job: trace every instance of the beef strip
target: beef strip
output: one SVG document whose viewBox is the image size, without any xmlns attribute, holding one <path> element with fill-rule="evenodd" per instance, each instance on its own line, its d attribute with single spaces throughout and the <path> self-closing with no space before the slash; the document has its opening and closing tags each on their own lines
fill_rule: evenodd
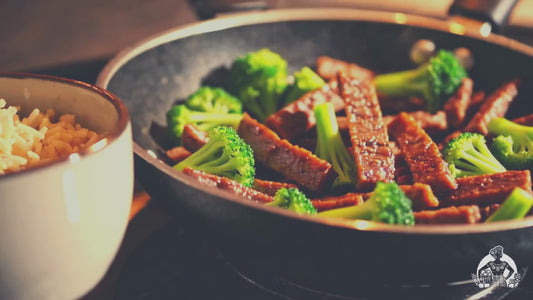
<svg viewBox="0 0 533 300">
<path fill-rule="evenodd" d="M 182 144 L 187 150 L 191 152 L 195 152 L 208 142 L 208 137 L 207 132 L 198 129 L 195 125 L 191 124 L 185 124 L 183 132 L 181 138 Z"/>
<path fill-rule="evenodd" d="M 439 206 L 439 202 L 428 185 L 418 183 L 413 185 L 400 185 L 401 189 L 412 202 L 413 210 L 420 210 Z M 366 193 L 348 193 L 337 196 L 329 196 L 321 198 L 316 198 L 311 200 L 316 209 L 320 211 L 332 209 L 361 204 L 369 198 L 372 194 L 372 192 Z"/>
<path fill-rule="evenodd" d="M 275 195 L 279 189 L 284 188 L 295 188 L 299 187 L 295 184 L 283 182 L 264 180 L 256 178 L 254 181 L 252 188 L 258 191 L 266 194 L 271 196 L 275 196 Z"/>
<path fill-rule="evenodd" d="M 457 130 L 454 131 L 450 133 L 439 143 L 438 148 L 441 150 L 453 139 L 459 136 L 462 132 L 463 131 Z"/>
<path fill-rule="evenodd" d="M 507 82 L 493 92 L 489 96 L 482 104 L 479 110 L 464 128 L 464 131 L 471 132 L 476 132 L 487 136 L 488 132 L 487 125 L 493 118 L 500 117 L 504 117 L 508 109 L 510 104 L 514 99 L 518 93 L 518 88 L 521 80 L 515 79 L 515 80 Z"/>
<path fill-rule="evenodd" d="M 316 122 L 314 114 L 314 109 L 315 105 L 326 102 L 332 103 L 335 111 L 341 111 L 344 107 L 344 103 L 338 94 L 337 83 L 334 79 L 321 88 L 304 94 L 301 98 L 289 104 L 270 116 L 265 120 L 265 124 L 273 130 L 282 138 L 290 140 L 303 134 L 307 131 L 315 126 Z"/>
<path fill-rule="evenodd" d="M 473 93 L 471 97 L 468 109 L 470 109 L 479 108 L 485 99 L 486 93 L 484 90 L 480 90 Z"/>
<path fill-rule="evenodd" d="M 339 92 L 345 103 L 345 109 L 348 120 L 349 132 L 351 140 L 356 172 L 356 188 L 363 191 L 373 189 L 375 185 L 378 181 L 388 182 L 394 180 L 394 158 L 389 143 L 387 129 L 383 122 L 381 112 L 374 85 L 368 81 L 363 81 L 349 77 L 340 72 L 339 75 Z"/>
<path fill-rule="evenodd" d="M 401 150 L 394 141 L 390 141 L 389 143 L 393 152 L 395 167 L 394 176 L 395 182 L 401 185 L 408 185 L 413 183 L 412 175 L 406 162 L 403 154 Z"/>
<path fill-rule="evenodd" d="M 316 150 L 316 145 L 317 141 L 316 137 L 303 136 L 291 141 L 292 143 L 310 151 L 313 152 Z"/>
<path fill-rule="evenodd" d="M 485 91 L 484 90 L 480 90 L 480 91 L 473 92 L 466 113 L 465 118 L 462 125 L 466 125 L 465 123 L 472 119 L 475 114 L 480 110 L 480 108 L 486 97 Z"/>
<path fill-rule="evenodd" d="M 473 80 L 467 77 L 462 79 L 462 83 L 454 95 L 446 102 L 444 106 L 444 110 L 446 114 L 447 121 L 450 126 L 455 128 L 459 128 L 464 122 L 467 110 L 470 103 L 473 89 Z"/>
<path fill-rule="evenodd" d="M 410 112 L 406 113 L 413 117 L 420 126 L 422 128 L 430 135 L 440 134 L 444 132 L 448 129 L 447 118 L 445 111 L 438 111 L 434 114 L 421 110 Z M 398 115 L 388 115 L 383 117 L 383 121 L 386 126 L 395 119 Z"/>
<path fill-rule="evenodd" d="M 420 110 L 424 110 L 426 106 L 425 101 L 417 97 L 407 97 L 395 96 L 387 95 L 382 93 L 378 93 L 378 97 L 381 108 L 384 115 L 393 115 L 403 111 L 404 112 L 411 112 Z"/>
<path fill-rule="evenodd" d="M 414 212 L 415 220 L 415 224 L 473 224 L 479 222 L 481 219 L 481 215 L 479 207 L 476 205 L 467 205 L 463 206 L 455 206 L 447 207 L 436 210 L 429 210 Z"/>
<path fill-rule="evenodd" d="M 424 130 L 429 134 L 439 134 L 445 132 L 448 128 L 446 117 L 446 113 L 443 111 L 438 111 L 434 114 L 421 110 L 416 110 L 418 111 L 407 112 L 407 114 L 411 115 Z M 346 116 L 337 116 L 337 121 L 340 132 L 342 136 L 349 135 L 348 130 L 349 132 L 348 119 Z M 385 126 L 386 126 L 395 119 L 398 115 L 385 115 L 381 117 Z"/>
<path fill-rule="evenodd" d="M 364 202 L 364 198 L 365 194 L 363 193 L 347 193 L 342 195 L 336 196 L 327 196 L 327 197 L 311 199 L 312 204 L 319 212 L 321 211 L 338 208 L 356 205 L 362 204 Z"/>
<path fill-rule="evenodd" d="M 430 186 L 426 184 L 419 183 L 415 183 L 411 185 L 400 185 L 400 187 L 406 195 L 412 202 L 412 208 L 414 211 L 418 211 L 430 208 L 434 208 L 439 206 L 439 201 L 433 192 Z"/>
<path fill-rule="evenodd" d="M 513 119 L 512 121 L 518 124 L 526 126 L 533 126 L 533 114 L 528 114 L 530 115 L 527 115 Z"/>
<path fill-rule="evenodd" d="M 394 175 L 395 181 L 399 184 L 403 185 L 412 184 L 413 180 L 411 172 L 405 160 L 403 153 L 394 156 L 395 158 L 395 170 Z"/>
<path fill-rule="evenodd" d="M 335 79 L 339 71 L 341 71 L 351 77 L 362 79 L 370 79 L 374 77 L 375 73 L 368 69 L 360 66 L 356 64 L 326 56 L 319 56 L 316 61 L 317 68 L 317 72 L 320 76 L 326 80 Z"/>
<path fill-rule="evenodd" d="M 251 188 L 244 186 L 238 182 L 230 179 L 212 174 L 206 173 L 201 171 L 195 170 L 189 167 L 185 167 L 182 172 L 185 174 L 194 178 L 200 182 L 209 186 L 228 191 L 234 194 L 239 195 L 247 199 L 254 201 L 263 203 L 267 203 L 273 201 L 273 197 L 255 190 Z"/>
<path fill-rule="evenodd" d="M 250 145 L 254 152 L 255 160 L 276 171 L 282 174 L 285 178 L 298 184 L 313 192 L 320 193 L 330 186 L 337 176 L 331 165 L 326 161 L 319 158 L 309 151 L 298 146 L 292 144 L 286 140 L 282 139 L 273 131 L 245 113 L 241 122 L 238 128 L 238 133 L 244 141 Z"/>
<path fill-rule="evenodd" d="M 449 169 L 447 164 L 443 159 L 438 147 L 424 130 L 420 126 L 415 119 L 406 113 L 400 113 L 388 126 L 389 132 L 403 152 L 407 164 L 413 176 L 413 181 L 427 184 L 431 186 L 434 191 L 444 191 L 456 189 L 457 185 Z"/>
<path fill-rule="evenodd" d="M 182 146 L 177 146 L 166 151 L 166 156 L 172 161 L 168 163 L 177 163 L 181 161 L 191 155 L 192 153 L 186 149 Z"/>
<path fill-rule="evenodd" d="M 520 187 L 531 192 L 531 178 L 529 170 L 513 170 L 504 172 L 497 173 L 463 177 L 456 179 L 457 185 L 457 189 L 451 191 L 447 193 L 443 193 L 437 194 L 440 201 L 440 206 L 452 206 L 478 204 L 476 205 L 485 206 L 497 203 L 502 203 L 508 196 L 515 187 Z"/>
<path fill-rule="evenodd" d="M 481 222 L 483 222 L 497 210 L 500 208 L 501 204 L 497 203 L 496 203 L 489 205 L 481 207 L 480 206 L 481 218 Z"/>
</svg>

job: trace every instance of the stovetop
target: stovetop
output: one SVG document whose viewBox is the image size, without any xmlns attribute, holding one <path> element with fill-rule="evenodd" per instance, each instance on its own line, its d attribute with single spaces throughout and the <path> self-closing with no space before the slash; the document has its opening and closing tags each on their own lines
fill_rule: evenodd
<svg viewBox="0 0 533 300">
<path fill-rule="evenodd" d="M 525 269 L 519 270 L 524 277 L 517 288 L 480 289 L 471 282 L 458 282 L 450 285 L 432 286 L 373 286 L 363 282 L 354 282 L 354 292 L 350 294 L 341 294 L 304 287 L 269 272 L 268 266 L 260 270 L 252 268 L 244 262 L 231 261 L 224 255 L 224 251 L 204 237 L 189 234 L 179 223 L 172 222 L 155 231 L 147 240 L 130 255 L 128 260 L 121 270 L 115 291 L 116 299 L 132 300 L 155 299 L 255 299 L 259 300 L 296 299 L 316 300 L 321 299 L 341 300 L 414 299 L 485 299 L 489 300 L 504 299 L 533 299 L 533 276 Z M 332 274 L 332 276 L 342 276 L 342 274 Z"/>
<path fill-rule="evenodd" d="M 524 277 L 517 289 L 500 288 L 495 290 L 481 290 L 471 282 L 458 282 L 450 285 L 434 286 L 372 286 L 367 283 L 354 282 L 354 293 L 342 294 L 302 286 L 269 272 L 268 268 L 262 269 L 252 268 L 242 261 L 238 262 L 230 260 L 221 249 L 206 238 L 191 234 L 175 221 L 169 223 L 155 231 L 129 254 L 117 277 L 113 287 L 114 299 L 140 300 L 145 299 L 251 299 L 261 300 L 282 299 L 369 299 L 507 299 L 533 299 L 533 270 L 520 270 Z M 110 58 L 101 59 L 40 70 L 31 70 L 31 72 L 49 74 L 94 83 L 97 75 Z M 506 35 L 533 45 L 533 34 L 530 30 L 516 29 L 509 29 Z"/>
</svg>

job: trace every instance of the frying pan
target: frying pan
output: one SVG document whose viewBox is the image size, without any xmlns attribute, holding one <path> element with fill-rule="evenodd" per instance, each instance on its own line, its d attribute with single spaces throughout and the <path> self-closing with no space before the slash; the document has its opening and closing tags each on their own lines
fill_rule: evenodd
<svg viewBox="0 0 533 300">
<path fill-rule="evenodd" d="M 533 112 L 529 102 L 533 95 L 531 84 L 533 77 L 533 48 L 496 34 L 482 33 L 479 29 L 447 20 L 438 20 L 412 15 L 341 8 L 299 9 L 266 10 L 220 17 L 171 30 L 122 51 L 107 64 L 98 77 L 97 84 L 116 94 L 125 101 L 132 117 L 136 176 L 155 201 L 167 207 L 188 230 L 214 239 L 228 258 L 244 268 L 269 270 L 295 283 L 323 290 L 352 293 L 354 284 L 406 284 L 410 285 L 441 284 L 470 279 L 480 261 L 496 245 L 502 245 L 506 254 L 513 258 L 520 271 L 533 265 L 533 218 L 488 224 L 402 227 L 361 221 L 312 218 L 251 202 L 223 191 L 208 188 L 174 170 L 157 157 L 166 146 L 160 137 L 165 125 L 165 113 L 173 104 L 184 99 L 203 84 L 220 84 L 225 70 L 237 56 L 266 47 L 281 54 L 289 63 L 290 72 L 307 65 L 312 66 L 319 55 L 326 55 L 354 62 L 379 72 L 413 68 L 408 59 L 409 48 L 419 39 L 430 39 L 440 48 L 453 49 L 459 47 L 469 47 L 475 58 L 475 64 L 469 73 L 478 89 L 493 90 L 505 81 L 517 77 L 523 80 L 519 95 L 508 112 L 510 117 Z M 484 20 L 495 27 L 507 17 L 500 12 L 496 18 Z M 451 10 L 460 11 L 456 2 Z"/>
</svg>

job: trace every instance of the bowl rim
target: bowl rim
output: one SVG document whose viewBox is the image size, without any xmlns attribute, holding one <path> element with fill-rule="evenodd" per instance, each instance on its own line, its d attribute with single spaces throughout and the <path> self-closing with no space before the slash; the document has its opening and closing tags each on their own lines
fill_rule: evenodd
<svg viewBox="0 0 533 300">
<path fill-rule="evenodd" d="M 205 21 L 199 21 L 169 29 L 142 40 L 125 48 L 112 57 L 97 76 L 96 85 L 106 89 L 117 71 L 135 57 L 149 50 L 173 41 L 196 35 L 249 25 L 298 21 L 361 21 L 369 23 L 384 23 L 428 29 L 485 41 L 522 53 L 533 58 L 533 47 L 494 33 L 483 34 L 478 30 L 460 24 L 452 20 L 442 20 L 410 14 L 350 8 L 284 8 L 263 11 L 239 13 L 221 16 Z M 321 225 L 359 230 L 401 234 L 434 235 L 459 235 L 479 233 L 491 233 L 533 227 L 533 215 L 520 220 L 502 221 L 492 223 L 431 225 L 425 224 L 418 224 L 414 226 L 398 226 L 366 221 L 331 218 L 316 218 L 312 216 L 300 215 L 279 208 L 266 206 L 262 204 L 247 200 L 229 192 L 207 186 L 175 170 L 169 165 L 160 160 L 151 150 L 146 150 L 133 141 L 133 152 L 150 164 L 174 179 L 179 181 L 214 197 L 218 197 L 269 213 Z"/>
<path fill-rule="evenodd" d="M 0 78 L 20 80 L 27 79 L 32 79 L 63 84 L 73 86 L 76 88 L 85 90 L 100 96 L 113 105 L 118 115 L 117 121 L 111 130 L 107 131 L 105 136 L 95 143 L 101 143 L 102 140 L 105 140 L 104 145 L 99 147 L 89 147 L 75 153 L 79 156 L 79 161 L 85 158 L 93 155 L 107 148 L 123 135 L 129 126 L 130 122 L 130 116 L 127 108 L 120 98 L 103 88 L 78 80 L 50 75 L 19 72 L 6 72 L 0 71 Z M 71 164 L 70 156 L 71 155 L 32 167 L 0 175 L 0 180 L 22 176 L 29 173 L 38 172 L 48 167 L 67 163 Z"/>
</svg>

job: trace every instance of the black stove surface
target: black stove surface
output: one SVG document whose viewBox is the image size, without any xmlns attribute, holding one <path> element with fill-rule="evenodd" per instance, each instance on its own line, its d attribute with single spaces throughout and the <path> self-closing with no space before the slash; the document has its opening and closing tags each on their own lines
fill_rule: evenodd
<svg viewBox="0 0 533 300">
<path fill-rule="evenodd" d="M 440 286 L 382 286 L 356 281 L 349 294 L 341 294 L 304 287 L 269 272 L 268 266 L 260 270 L 252 268 L 243 261 L 230 261 L 219 248 L 207 239 L 190 233 L 177 223 L 171 223 L 156 231 L 138 248 L 129 256 L 128 260 L 121 270 L 115 291 L 116 299 L 140 300 L 145 299 L 252 299 L 263 300 L 286 299 L 328 299 L 337 300 L 344 299 L 367 300 L 389 299 L 533 299 L 533 276 L 528 276 L 526 269 L 519 270 L 524 279 L 517 288 L 480 289 L 469 281 Z"/>
</svg>

